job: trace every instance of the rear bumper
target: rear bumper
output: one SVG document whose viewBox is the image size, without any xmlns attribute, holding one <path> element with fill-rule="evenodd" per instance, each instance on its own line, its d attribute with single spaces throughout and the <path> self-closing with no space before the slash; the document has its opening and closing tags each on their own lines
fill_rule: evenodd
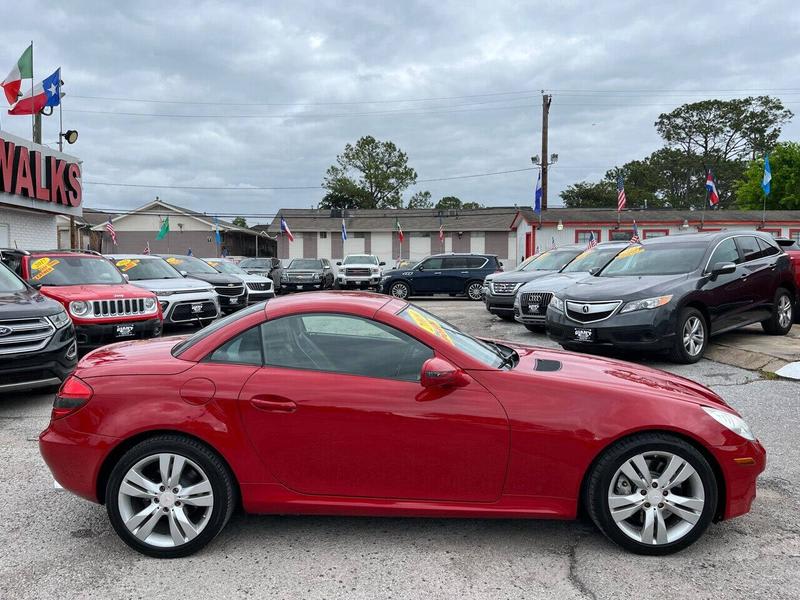
<svg viewBox="0 0 800 600">
<path fill-rule="evenodd" d="M 133 321 L 123 321 L 108 323 L 79 324 L 75 326 L 78 346 L 83 350 L 96 348 L 110 343 L 135 339 L 147 339 L 161 336 L 163 321 L 158 317 L 145 320 Z M 117 326 L 131 326 L 130 333 L 125 335 L 119 335 Z"/>
<path fill-rule="evenodd" d="M 72 327 L 68 326 L 56 332 L 49 344 L 43 349 L 37 352 L 6 355 L 0 356 L 0 393 L 59 385 L 74 369 L 78 359 L 77 352 L 74 347 L 75 341 L 75 334 Z"/>
<path fill-rule="evenodd" d="M 712 450 L 720 466 L 725 483 L 725 505 L 721 513 L 722 519 L 730 519 L 748 513 L 756 496 L 757 478 L 764 470 L 766 466 L 766 451 L 758 441 L 752 442 L 747 441 L 737 446 L 714 446 Z M 742 464 L 745 459 L 753 459 L 750 464 Z"/>
</svg>

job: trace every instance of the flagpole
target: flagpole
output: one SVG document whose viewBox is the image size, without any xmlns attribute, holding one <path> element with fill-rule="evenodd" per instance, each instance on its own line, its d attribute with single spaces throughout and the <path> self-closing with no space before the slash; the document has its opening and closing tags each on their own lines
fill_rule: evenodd
<svg viewBox="0 0 800 600">
<path fill-rule="evenodd" d="M 34 55 L 33 46 L 33 40 L 31 40 L 31 97 L 31 106 L 33 106 L 34 79 L 34 66 L 33 53 Z M 35 115 L 33 111 L 31 112 L 32 126 L 32 139 L 35 143 L 36 140 L 35 131 Z"/>
<path fill-rule="evenodd" d="M 62 106 L 63 104 L 63 100 L 61 94 L 61 81 L 60 66 L 58 72 L 59 74 L 58 97 L 59 103 L 59 135 L 58 142 L 59 152 L 63 152 L 63 110 Z"/>
</svg>

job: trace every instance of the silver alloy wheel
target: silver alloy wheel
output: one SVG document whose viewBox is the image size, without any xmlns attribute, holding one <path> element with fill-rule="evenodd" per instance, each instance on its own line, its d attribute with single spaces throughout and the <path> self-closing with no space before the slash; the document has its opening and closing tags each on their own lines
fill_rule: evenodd
<svg viewBox="0 0 800 600">
<path fill-rule="evenodd" d="M 210 520 L 214 504 L 212 486 L 206 474 L 197 464 L 185 457 L 171 453 L 159 453 L 144 458 L 129 469 L 121 483 L 117 500 L 121 519 L 131 534 L 146 544 L 158 547 L 175 547 L 185 544 L 199 535 Z"/>
<path fill-rule="evenodd" d="M 661 545 L 675 542 L 689 533 L 700 519 L 705 503 L 705 490 L 699 474 L 686 460 L 675 454 L 664 451 L 646 451 L 627 459 L 613 476 L 608 492 L 608 504 L 611 517 L 622 532 L 635 541 L 651 545 Z"/>
<path fill-rule="evenodd" d="M 481 300 L 482 296 L 482 290 L 483 284 L 478 282 L 474 282 L 468 286 L 467 292 L 470 299 L 475 300 Z"/>
<path fill-rule="evenodd" d="M 682 335 L 684 348 L 691 358 L 697 356 L 702 350 L 705 340 L 705 329 L 702 319 L 693 315 L 688 318 L 684 324 Z"/>
<path fill-rule="evenodd" d="M 778 322 L 781 329 L 791 326 L 793 314 L 792 316 L 793 308 L 790 298 L 785 294 L 780 297 L 777 309 L 778 309 Z"/>
<path fill-rule="evenodd" d="M 399 282 L 392 285 L 391 290 L 391 295 L 397 298 L 404 299 L 408 297 L 409 293 L 409 289 L 406 283 Z"/>
</svg>

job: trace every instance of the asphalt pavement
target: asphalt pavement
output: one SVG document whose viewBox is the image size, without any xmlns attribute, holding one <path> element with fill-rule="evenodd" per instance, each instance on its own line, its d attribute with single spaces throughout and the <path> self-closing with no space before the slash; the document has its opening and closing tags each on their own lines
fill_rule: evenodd
<svg viewBox="0 0 800 600">
<path fill-rule="evenodd" d="M 701 541 L 675 556 L 657 558 L 629 555 L 609 542 L 588 523 L 520 520 L 398 519 L 235 515 L 221 535 L 199 554 L 183 559 L 162 562 L 136 554 L 117 538 L 106 518 L 105 509 L 53 488 L 52 480 L 38 452 L 37 435 L 48 423 L 52 394 L 24 393 L 0 398 L 0 598 L 195 598 L 549 598 L 792 599 L 800 598 L 800 390 L 799 382 L 763 379 L 759 373 L 707 360 L 691 366 L 675 366 L 657 357 L 634 357 L 636 361 L 681 374 L 711 387 L 744 415 L 769 452 L 768 468 L 759 480 L 758 496 L 749 515 L 711 526 Z M 425 307 L 473 334 L 553 346 L 545 337 L 487 314 L 480 303 L 451 299 L 421 301 Z"/>
</svg>

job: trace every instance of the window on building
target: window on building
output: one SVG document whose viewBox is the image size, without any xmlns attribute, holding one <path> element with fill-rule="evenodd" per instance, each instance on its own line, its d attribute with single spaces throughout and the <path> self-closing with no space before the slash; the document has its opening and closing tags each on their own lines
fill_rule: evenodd
<svg viewBox="0 0 800 600">
<path fill-rule="evenodd" d="M 484 238 L 485 236 L 485 232 L 481 231 L 475 231 L 471 232 L 471 237 L 474 238 Z"/>
<path fill-rule="evenodd" d="M 595 241 L 600 242 L 601 240 L 601 230 L 597 229 L 593 230 L 579 230 L 581 229 L 575 231 L 575 243 L 584 243 L 588 244 L 591 235 L 593 232 Z"/>
<path fill-rule="evenodd" d="M 664 237 L 669 235 L 669 229 L 644 229 L 643 232 L 643 239 L 647 239 L 659 237 Z"/>
<path fill-rule="evenodd" d="M 613 230 L 609 232 L 609 236 L 611 241 L 628 241 L 632 238 L 633 234 L 633 230 Z M 587 241 L 588 243 L 588 236 Z"/>
<path fill-rule="evenodd" d="M 779 228 L 762 228 L 761 231 L 765 233 L 771 234 L 774 237 L 780 237 L 781 235 L 781 229 Z"/>
<path fill-rule="evenodd" d="M 326 239 L 328 236 L 328 232 L 324 231 L 322 231 L 319 233 L 319 237 L 322 239 Z"/>
<path fill-rule="evenodd" d="M 800 229 L 790 229 L 789 236 L 790 238 L 794 240 L 799 244 L 800 244 Z"/>
<path fill-rule="evenodd" d="M 364 232 L 351 232 L 353 233 L 348 232 L 348 237 L 351 237 L 355 239 L 362 239 L 366 238 L 366 233 Z"/>
</svg>

